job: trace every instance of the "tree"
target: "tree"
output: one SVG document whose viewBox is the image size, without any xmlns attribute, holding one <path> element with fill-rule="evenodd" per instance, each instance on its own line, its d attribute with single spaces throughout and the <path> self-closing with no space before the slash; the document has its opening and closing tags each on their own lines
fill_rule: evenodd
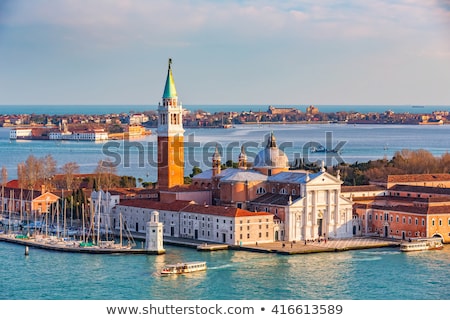
<svg viewBox="0 0 450 320">
<path fill-rule="evenodd" d="M 4 166 L 2 166 L 1 172 L 2 182 L 2 186 L 5 186 L 7 182 L 8 177 L 8 173 L 6 167 Z"/>
<path fill-rule="evenodd" d="M 107 190 L 113 187 L 114 185 L 114 181 L 117 176 L 116 174 L 117 170 L 112 161 L 108 160 L 100 160 L 94 172 L 96 175 L 96 187 L 99 189 L 103 188 Z"/>
<path fill-rule="evenodd" d="M 35 189 L 38 183 L 39 183 L 49 189 L 51 188 L 52 184 L 52 179 L 56 172 L 56 162 L 52 156 L 48 155 L 42 158 L 37 158 L 33 155 L 29 155 L 25 162 L 19 163 L 17 167 L 18 174 L 19 186 L 22 188 Z"/>
<path fill-rule="evenodd" d="M 77 187 L 75 184 L 74 176 L 79 173 L 79 165 L 75 162 L 68 162 L 62 166 L 61 171 L 64 176 L 65 186 L 65 188 L 69 190 L 76 189 Z"/>
<path fill-rule="evenodd" d="M 203 172 L 202 169 L 197 166 L 194 166 L 192 169 L 192 173 L 188 176 L 192 178 L 193 177 L 198 174 L 199 174 Z"/>
<path fill-rule="evenodd" d="M 50 155 L 47 155 L 43 158 L 38 160 L 42 163 L 42 176 L 39 178 L 43 180 L 44 187 L 45 185 L 46 190 L 50 190 L 52 188 L 53 184 L 52 180 L 57 171 L 57 163 L 55 159 Z"/>
<path fill-rule="evenodd" d="M 5 201 L 4 196 L 4 188 L 7 182 L 8 175 L 7 170 L 5 166 L 2 166 L 1 174 L 2 178 L 2 184 L 1 182 L 2 187 L 2 191 L 1 197 L 2 195 L 1 202 L 1 211 L 3 212 L 5 206 L 3 202 Z"/>
</svg>

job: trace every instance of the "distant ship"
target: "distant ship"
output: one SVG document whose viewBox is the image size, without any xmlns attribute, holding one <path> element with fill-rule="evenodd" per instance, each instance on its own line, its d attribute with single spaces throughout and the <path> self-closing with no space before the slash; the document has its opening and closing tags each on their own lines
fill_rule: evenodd
<svg viewBox="0 0 450 320">
<path fill-rule="evenodd" d="M 412 106 L 412 108 L 424 108 L 424 106 L 418 106 L 414 105 L 416 106 Z"/>
</svg>

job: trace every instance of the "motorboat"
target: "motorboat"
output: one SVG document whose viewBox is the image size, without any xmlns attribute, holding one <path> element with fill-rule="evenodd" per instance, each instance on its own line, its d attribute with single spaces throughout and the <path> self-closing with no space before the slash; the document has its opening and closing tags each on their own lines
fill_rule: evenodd
<svg viewBox="0 0 450 320">
<path fill-rule="evenodd" d="M 421 239 L 416 239 L 403 242 L 400 245 L 400 250 L 403 252 L 419 251 L 430 250 L 438 250 L 443 249 L 444 246 L 441 239 L 439 238 L 423 238 Z"/>
<path fill-rule="evenodd" d="M 185 263 L 169 264 L 167 265 L 162 268 L 161 273 L 161 274 L 165 275 L 190 273 L 200 271 L 204 271 L 207 269 L 206 262 L 183 262 Z"/>
</svg>

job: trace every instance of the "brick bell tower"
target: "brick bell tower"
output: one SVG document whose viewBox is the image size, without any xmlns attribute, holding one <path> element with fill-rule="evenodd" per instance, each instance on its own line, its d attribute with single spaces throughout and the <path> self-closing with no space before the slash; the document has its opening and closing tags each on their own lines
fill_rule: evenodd
<svg viewBox="0 0 450 320">
<path fill-rule="evenodd" d="M 182 105 L 178 101 L 176 89 L 171 67 L 172 59 L 169 59 L 168 70 L 162 101 L 158 106 L 158 126 L 157 130 L 158 138 L 158 184 L 160 189 L 167 189 L 175 186 L 184 184 L 184 130 L 182 124 Z"/>
</svg>

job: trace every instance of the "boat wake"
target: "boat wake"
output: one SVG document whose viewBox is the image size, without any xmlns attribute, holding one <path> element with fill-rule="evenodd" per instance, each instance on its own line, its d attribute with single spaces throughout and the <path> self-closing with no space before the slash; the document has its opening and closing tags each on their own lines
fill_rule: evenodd
<svg viewBox="0 0 450 320">
<path fill-rule="evenodd" d="M 383 259 L 381 258 L 383 257 L 375 256 L 374 257 L 360 258 L 353 258 L 352 261 L 358 261 L 356 262 L 367 261 L 375 261 Z"/>
<path fill-rule="evenodd" d="M 366 252 L 362 252 L 362 254 L 367 255 L 377 255 L 375 256 L 382 255 L 397 255 L 402 253 L 399 251 L 374 251 L 372 252 L 368 251 Z"/>
<path fill-rule="evenodd" d="M 227 264 L 220 266 L 210 267 L 207 269 L 211 270 L 215 270 L 227 268 L 232 267 L 232 264 Z"/>
</svg>

